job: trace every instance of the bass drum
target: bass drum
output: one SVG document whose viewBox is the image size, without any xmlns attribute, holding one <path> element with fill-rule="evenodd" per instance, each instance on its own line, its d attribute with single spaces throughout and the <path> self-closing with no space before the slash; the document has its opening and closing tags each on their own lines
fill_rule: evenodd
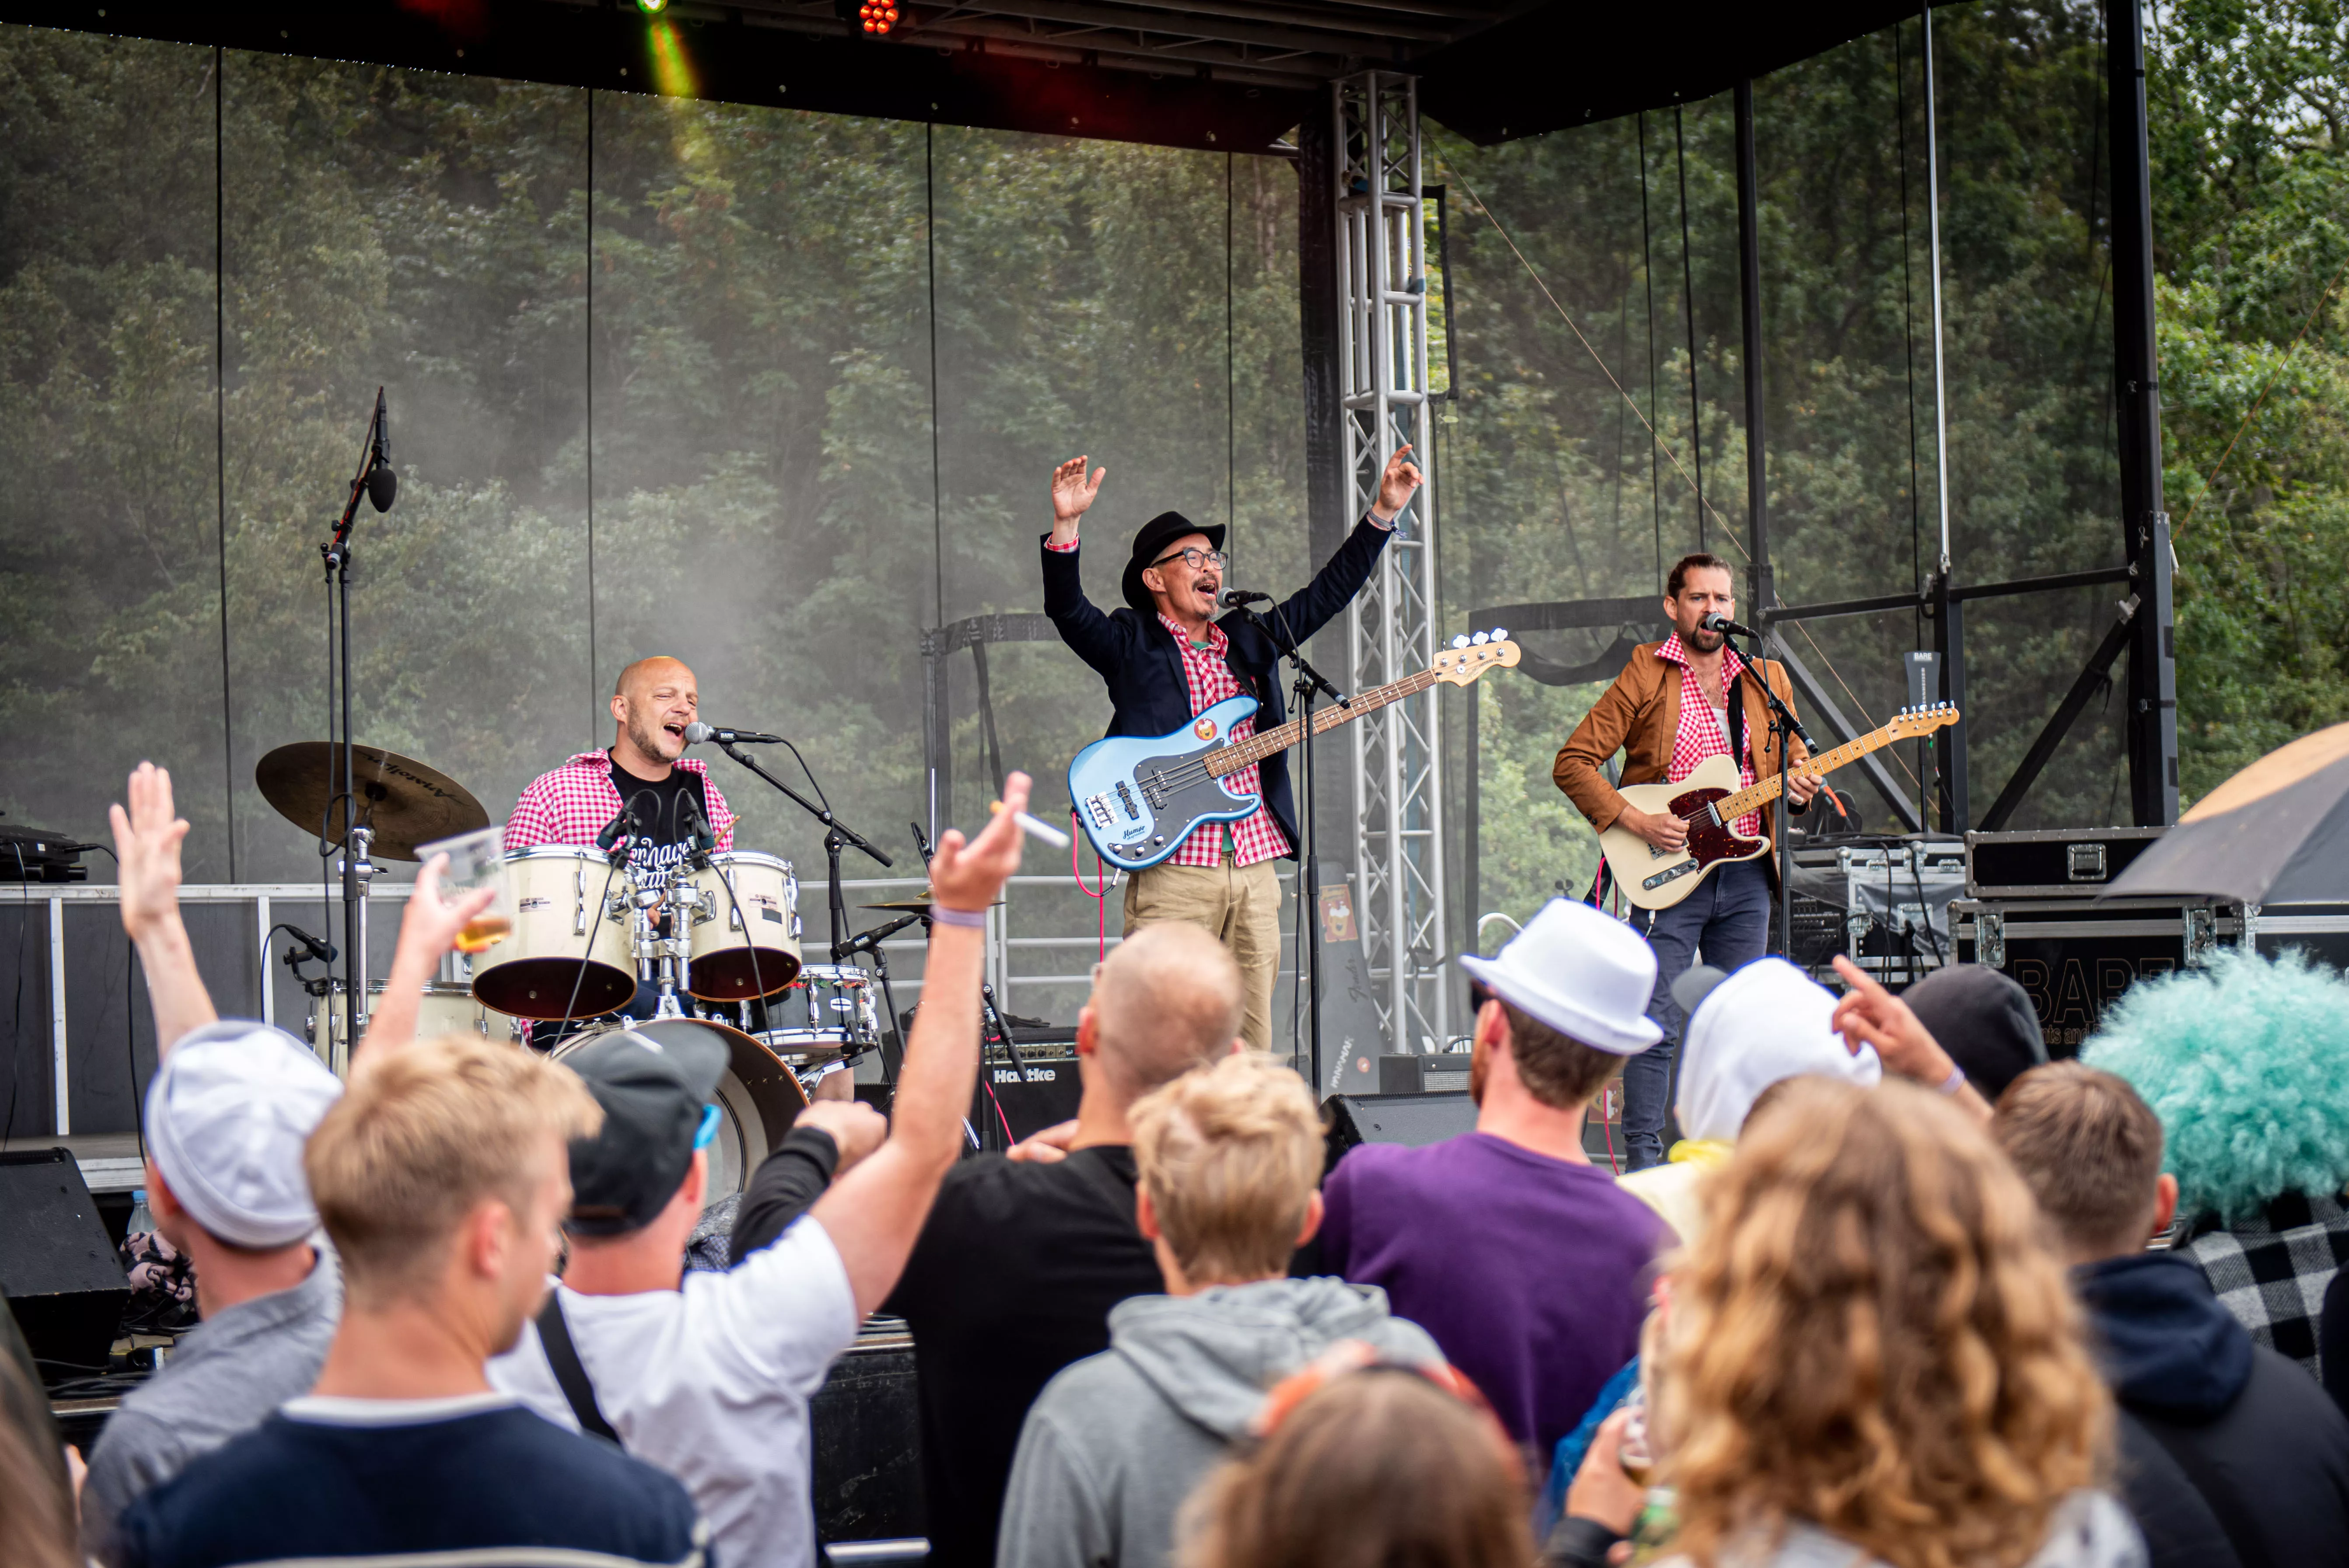
<svg viewBox="0 0 2349 1568">
<path fill-rule="evenodd" d="M 638 1022 L 622 1021 L 594 1026 L 564 1039 L 552 1054 L 556 1061 L 616 1030 L 631 1029 L 659 1042 L 696 1030 L 716 1034 L 729 1048 L 730 1064 L 715 1092 L 721 1118 L 709 1150 L 709 1169 L 705 1205 L 740 1193 L 750 1174 L 781 1140 L 808 1100 L 794 1073 L 760 1042 L 739 1029 L 708 1019 L 667 1017 Z"/>
</svg>

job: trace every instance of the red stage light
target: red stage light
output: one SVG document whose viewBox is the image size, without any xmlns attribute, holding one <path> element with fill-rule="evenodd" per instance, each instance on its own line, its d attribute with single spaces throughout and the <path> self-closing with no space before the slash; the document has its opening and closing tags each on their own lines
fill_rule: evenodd
<svg viewBox="0 0 2349 1568">
<path fill-rule="evenodd" d="M 899 20 L 899 9 L 893 0 L 862 0 L 858 14 L 864 33 L 877 36 L 889 35 Z"/>
</svg>

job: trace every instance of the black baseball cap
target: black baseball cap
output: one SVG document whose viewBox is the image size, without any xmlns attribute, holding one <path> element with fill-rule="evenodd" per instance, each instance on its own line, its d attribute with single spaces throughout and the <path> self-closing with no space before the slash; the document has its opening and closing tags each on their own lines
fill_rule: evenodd
<svg viewBox="0 0 2349 1568">
<path fill-rule="evenodd" d="M 626 1235 L 651 1222 L 670 1202 L 689 1170 L 701 1126 L 730 1057 L 726 1042 L 716 1031 L 691 1019 L 656 1019 L 606 1034 L 561 1058 L 586 1085 L 605 1113 L 602 1128 L 594 1137 L 572 1140 L 569 1154 L 574 1197 L 565 1229 L 584 1236 Z"/>
</svg>

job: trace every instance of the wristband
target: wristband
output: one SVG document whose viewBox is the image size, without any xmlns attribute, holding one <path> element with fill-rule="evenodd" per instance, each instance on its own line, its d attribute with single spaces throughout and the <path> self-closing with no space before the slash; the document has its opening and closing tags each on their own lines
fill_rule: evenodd
<svg viewBox="0 0 2349 1568">
<path fill-rule="evenodd" d="M 983 910 L 975 912 L 952 909 L 934 902 L 929 908 L 929 916 L 936 923 L 976 929 L 985 929 L 988 916 Z"/>
<path fill-rule="evenodd" d="M 1961 1067 L 1953 1064 L 1951 1074 L 1938 1088 L 1938 1092 L 1945 1096 L 1955 1094 L 1967 1081 L 1966 1074 Z"/>
</svg>

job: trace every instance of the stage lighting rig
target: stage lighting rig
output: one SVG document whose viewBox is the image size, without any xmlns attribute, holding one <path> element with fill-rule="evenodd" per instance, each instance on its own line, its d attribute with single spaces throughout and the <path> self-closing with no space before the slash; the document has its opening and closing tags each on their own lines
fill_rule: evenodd
<svg viewBox="0 0 2349 1568">
<path fill-rule="evenodd" d="M 900 0 L 835 0 L 835 13 L 843 21 L 856 26 L 865 36 L 874 37 L 886 36 L 895 31 L 901 19 Z"/>
<path fill-rule="evenodd" d="M 648 15 L 659 15 L 667 9 L 668 0 L 636 0 L 637 7 L 641 12 Z"/>
</svg>

